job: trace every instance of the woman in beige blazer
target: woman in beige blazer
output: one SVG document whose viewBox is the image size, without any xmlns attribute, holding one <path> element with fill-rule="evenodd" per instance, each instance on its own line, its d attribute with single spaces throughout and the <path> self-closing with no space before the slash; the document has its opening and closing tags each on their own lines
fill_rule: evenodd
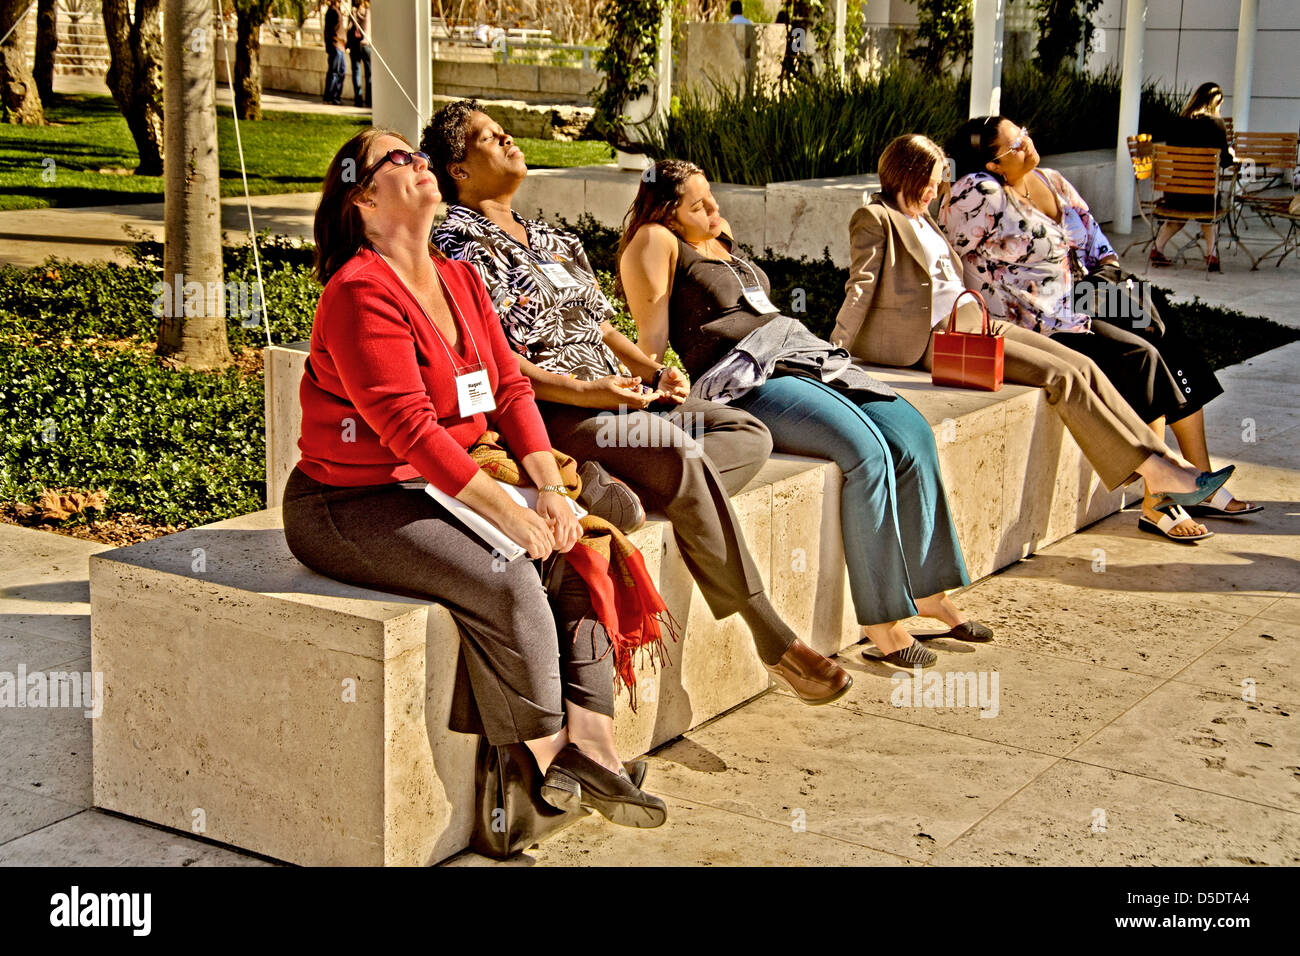
<svg viewBox="0 0 1300 956">
<path fill-rule="evenodd" d="M 850 225 L 852 262 L 845 296 L 831 340 L 868 363 L 930 369 L 934 327 L 946 320 L 963 288 L 960 258 L 926 210 L 937 194 L 946 162 L 942 150 L 925 136 L 910 134 L 893 139 L 879 158 L 880 192 L 854 213 Z M 1211 534 L 1162 494 L 1195 491 L 1200 472 L 1176 456 L 1135 412 L 1091 359 L 1044 336 L 1008 323 L 994 321 L 991 330 L 1004 338 L 1004 380 L 1040 387 L 1106 485 L 1112 490 L 1141 476 L 1155 492 L 1155 507 L 1145 508 L 1139 527 L 1180 540 L 1195 540 Z M 965 297 L 956 317 L 958 331 L 978 331 L 981 312 L 972 297 Z"/>
</svg>

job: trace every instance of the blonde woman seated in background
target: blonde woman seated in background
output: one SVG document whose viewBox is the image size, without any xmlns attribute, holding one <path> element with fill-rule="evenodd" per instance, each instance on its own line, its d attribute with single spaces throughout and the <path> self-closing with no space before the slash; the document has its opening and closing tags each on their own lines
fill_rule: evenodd
<svg viewBox="0 0 1300 956">
<path fill-rule="evenodd" d="M 860 359 L 877 365 L 930 367 L 934 329 L 946 320 L 964 289 L 961 260 L 926 210 L 940 187 L 946 157 L 938 145 L 924 136 L 910 133 L 890 141 L 877 163 L 882 190 L 852 216 L 850 230 L 852 262 L 844 300 L 831 339 Z M 990 321 L 992 332 L 1004 338 L 1004 380 L 1044 388 L 1047 398 L 1107 487 L 1113 490 L 1141 475 L 1163 494 L 1197 491 L 1200 472 L 1178 460 L 1167 446 L 1137 414 L 1090 358 L 1037 333 L 1003 321 Z M 1164 501 L 1141 524 L 1180 539 L 1193 540 L 1211 535 L 1183 521 L 1179 505 Z M 958 312 L 958 331 L 979 331 L 981 315 L 974 297 L 967 297 Z M 1214 489 L 1206 483 L 1201 498 Z"/>
</svg>

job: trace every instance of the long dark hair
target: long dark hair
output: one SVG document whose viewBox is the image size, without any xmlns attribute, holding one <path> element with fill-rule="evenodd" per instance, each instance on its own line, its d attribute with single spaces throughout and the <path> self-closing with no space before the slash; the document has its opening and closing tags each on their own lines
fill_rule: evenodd
<svg viewBox="0 0 1300 956">
<path fill-rule="evenodd" d="M 949 142 L 947 153 L 954 160 L 956 177 L 960 178 L 972 172 L 989 172 L 984 166 L 996 158 L 997 152 L 995 144 L 1000 123 L 1011 120 L 1001 115 L 974 117 L 960 127 Z M 1000 174 L 992 173 L 1000 179 Z"/>
<path fill-rule="evenodd" d="M 668 159 L 659 161 L 643 172 L 639 189 L 623 221 L 623 230 L 618 245 L 616 262 L 620 264 L 623 253 L 641 227 L 651 223 L 666 225 L 670 222 L 680 202 L 685 183 L 691 176 L 704 173 L 699 166 L 685 160 Z M 619 295 L 623 295 L 621 269 L 617 269 L 616 288 Z"/>
<path fill-rule="evenodd" d="M 363 248 L 370 248 L 360 211 L 354 201 L 371 192 L 373 174 L 382 162 L 367 163 L 372 144 L 380 137 L 392 136 L 411 146 L 401 133 L 389 129 L 370 127 L 356 134 L 341 147 L 331 162 L 324 180 L 321 199 L 316 211 L 313 228 L 315 244 L 314 273 L 323 286 L 349 260 Z"/>
<path fill-rule="evenodd" d="M 1223 98 L 1223 91 L 1219 84 L 1212 82 L 1205 82 L 1200 85 L 1190 96 L 1180 114 L 1184 118 L 1190 118 L 1200 115 L 1218 116 L 1218 108 Z"/>
</svg>

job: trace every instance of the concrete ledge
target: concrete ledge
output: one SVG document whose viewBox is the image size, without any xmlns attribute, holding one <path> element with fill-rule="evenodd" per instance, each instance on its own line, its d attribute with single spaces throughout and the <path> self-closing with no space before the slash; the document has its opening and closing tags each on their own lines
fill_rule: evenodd
<svg viewBox="0 0 1300 956">
<path fill-rule="evenodd" d="M 836 266 L 847 267 L 850 263 L 848 226 L 853 213 L 879 189 L 878 175 L 870 173 L 850 176 L 771 183 L 762 188 L 723 183 L 712 183 L 712 190 L 737 237 L 757 251 L 771 249 L 776 255 L 819 260 L 827 250 Z M 607 227 L 619 228 L 639 186 L 639 174 L 609 165 L 532 170 L 516 195 L 513 206 L 522 215 L 564 219 L 573 223 L 585 212 Z M 1057 169 L 1080 190 L 1099 222 L 1111 221 L 1114 211 L 1114 152 L 1095 150 L 1044 157 L 1041 165 Z"/>
</svg>

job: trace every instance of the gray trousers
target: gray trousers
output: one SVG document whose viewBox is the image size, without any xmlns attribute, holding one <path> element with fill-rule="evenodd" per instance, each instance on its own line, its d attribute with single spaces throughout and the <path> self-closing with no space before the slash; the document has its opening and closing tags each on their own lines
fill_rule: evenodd
<svg viewBox="0 0 1300 956">
<path fill-rule="evenodd" d="M 586 585 L 576 572 L 566 570 L 554 596 L 554 612 L 535 563 L 523 558 L 507 563 L 494 561 L 484 541 L 467 531 L 424 491 L 424 480 L 374 486 L 342 487 L 320 484 L 295 468 L 287 483 L 283 505 L 284 532 L 291 552 L 303 564 L 324 575 L 354 585 L 436 601 L 449 609 L 462 634 L 460 665 L 449 727 L 455 731 L 484 734 L 495 745 L 548 737 L 563 728 L 565 700 L 607 716 L 613 716 L 613 657 L 605 630 L 592 619 Z"/>
<path fill-rule="evenodd" d="M 772 439 L 762 422 L 742 410 L 691 397 L 678 407 L 662 412 L 635 410 L 612 412 L 538 401 L 553 447 L 583 462 L 594 460 L 637 492 L 646 508 L 663 512 L 671 523 L 682 557 L 715 617 L 723 618 L 740 610 L 765 588 L 743 536 L 729 496 L 741 489 L 757 474 L 772 452 Z"/>
</svg>

